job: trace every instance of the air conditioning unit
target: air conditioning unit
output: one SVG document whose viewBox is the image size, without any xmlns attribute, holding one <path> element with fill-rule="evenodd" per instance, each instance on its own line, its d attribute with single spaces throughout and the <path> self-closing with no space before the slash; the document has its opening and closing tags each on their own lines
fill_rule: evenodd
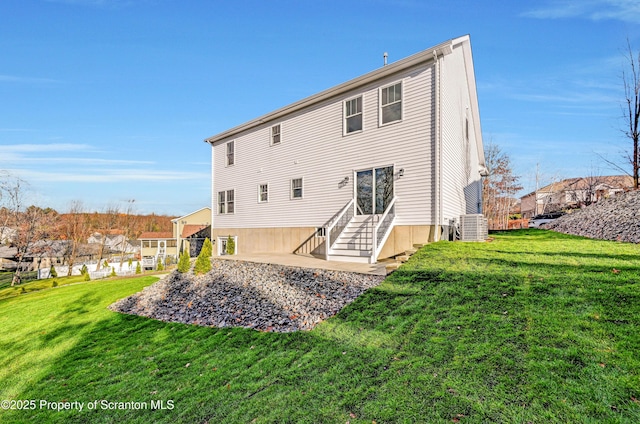
<svg viewBox="0 0 640 424">
<path fill-rule="evenodd" d="M 470 214 L 468 215 L 461 215 L 460 220 L 460 237 L 461 241 L 485 241 L 488 237 L 488 220 L 481 214 Z"/>
</svg>

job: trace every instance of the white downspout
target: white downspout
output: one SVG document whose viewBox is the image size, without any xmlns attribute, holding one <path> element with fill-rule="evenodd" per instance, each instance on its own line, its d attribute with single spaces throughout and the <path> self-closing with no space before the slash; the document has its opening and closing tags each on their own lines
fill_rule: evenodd
<svg viewBox="0 0 640 424">
<path fill-rule="evenodd" d="M 440 76 L 439 61 L 437 51 L 433 50 L 434 62 L 435 96 L 435 117 L 434 121 L 435 129 L 435 159 L 434 164 L 435 170 L 435 206 L 434 210 L 435 218 L 434 241 L 439 241 L 441 230 L 442 202 L 441 198 L 442 194 L 441 173 L 441 139 L 440 116 Z"/>
</svg>

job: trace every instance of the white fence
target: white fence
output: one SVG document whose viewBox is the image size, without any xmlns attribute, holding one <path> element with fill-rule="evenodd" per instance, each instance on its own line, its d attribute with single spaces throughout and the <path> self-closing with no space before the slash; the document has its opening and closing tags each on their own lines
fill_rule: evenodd
<svg viewBox="0 0 640 424">
<path fill-rule="evenodd" d="M 97 262 L 91 263 L 82 263 L 73 266 L 71 275 L 81 275 L 81 268 L 86 265 L 91 279 L 98 279 L 107 277 L 111 275 L 114 270 L 117 276 L 125 276 L 134 274 L 138 263 L 138 261 L 132 261 L 131 266 L 127 260 L 121 264 L 119 261 L 108 262 L 106 267 L 102 263 L 100 270 L 97 270 Z M 68 275 L 69 267 L 66 265 L 55 266 L 56 274 L 61 277 Z M 38 270 L 38 279 L 43 279 L 50 278 L 50 268 Z"/>
</svg>

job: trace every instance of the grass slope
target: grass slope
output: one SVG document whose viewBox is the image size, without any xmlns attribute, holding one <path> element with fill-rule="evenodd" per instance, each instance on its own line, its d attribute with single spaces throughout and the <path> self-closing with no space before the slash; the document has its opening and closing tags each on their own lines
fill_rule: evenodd
<svg viewBox="0 0 640 424">
<path fill-rule="evenodd" d="M 1 422 L 134 422 L 211 422 L 381 423 L 386 422 L 539 422 L 640 422 L 640 257 L 637 245 L 589 240 L 534 229 L 496 235 L 491 243 L 437 243 L 424 247 L 378 288 L 369 291 L 335 317 L 309 332 L 284 334 L 263 333 L 242 329 L 217 329 L 165 323 L 109 312 L 105 306 L 154 282 L 154 277 L 92 282 L 39 291 L 0 302 L 0 399 L 90 402 L 101 399 L 114 402 L 164 400 L 165 410 L 100 409 L 90 411 L 0 410 Z"/>
</svg>

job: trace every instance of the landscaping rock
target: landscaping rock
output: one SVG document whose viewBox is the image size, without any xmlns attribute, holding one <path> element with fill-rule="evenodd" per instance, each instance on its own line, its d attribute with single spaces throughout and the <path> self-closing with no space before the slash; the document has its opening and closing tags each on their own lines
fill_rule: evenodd
<svg viewBox="0 0 640 424">
<path fill-rule="evenodd" d="M 631 191 L 626 193 L 622 193 L 603 200 L 584 208 L 563 216 L 543 226 L 544 228 L 563 233 L 598 239 L 636 243 L 640 243 L 640 191 Z"/>
<path fill-rule="evenodd" d="M 138 293 L 115 303 L 108 308 L 114 311 L 148 317 L 164 321 L 218 327 L 244 327 L 263 331 L 286 332 L 311 329 L 320 322 L 334 315 L 368 289 L 377 286 L 385 277 L 376 275 L 302 268 L 279 265 L 227 260 L 213 259 L 211 272 L 199 276 L 174 272 L 162 280 Z"/>
</svg>

